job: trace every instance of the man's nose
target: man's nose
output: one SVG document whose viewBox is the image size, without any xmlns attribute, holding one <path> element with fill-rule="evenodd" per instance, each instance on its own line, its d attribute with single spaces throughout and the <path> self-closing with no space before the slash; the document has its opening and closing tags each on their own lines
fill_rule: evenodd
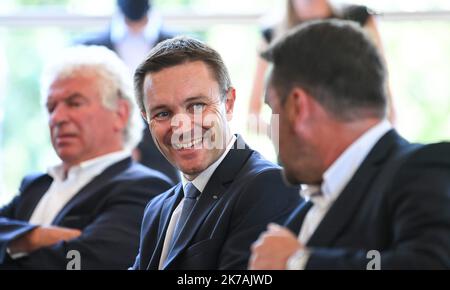
<svg viewBox="0 0 450 290">
<path fill-rule="evenodd" d="M 64 104 L 60 104 L 56 106 L 50 114 L 50 125 L 58 125 L 63 123 L 67 121 L 68 117 L 68 112 L 66 107 Z"/>
<path fill-rule="evenodd" d="M 192 129 L 194 124 L 194 117 L 187 113 L 178 113 L 173 116 L 170 121 L 170 124 L 173 130 L 177 130 L 188 131 Z"/>
</svg>

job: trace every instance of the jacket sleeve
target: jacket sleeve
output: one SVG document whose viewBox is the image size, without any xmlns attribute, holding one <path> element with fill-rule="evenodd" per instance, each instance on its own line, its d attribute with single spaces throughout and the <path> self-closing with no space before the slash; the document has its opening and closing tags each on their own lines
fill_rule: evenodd
<svg viewBox="0 0 450 290">
<path fill-rule="evenodd" d="M 0 209 L 0 265 L 4 262 L 7 257 L 6 249 L 7 249 L 9 242 L 30 231 L 36 227 L 36 225 L 29 224 L 28 222 L 15 219 L 17 205 L 21 202 L 22 192 L 39 176 L 35 175 L 26 176 L 22 181 L 19 189 L 19 193 L 11 202 Z"/>
<path fill-rule="evenodd" d="M 140 224 L 145 206 L 151 198 L 167 189 L 170 185 L 162 178 L 146 178 L 124 182 L 113 186 L 112 193 L 107 193 L 110 197 L 90 224 L 84 228 L 81 237 L 68 241 L 62 241 L 52 246 L 42 248 L 25 257 L 13 261 L 15 268 L 24 269 L 66 269 L 70 260 L 68 253 L 73 250 L 78 251 L 80 258 L 80 266 L 82 270 L 87 269 L 126 269 L 132 264 L 138 250 Z"/>
</svg>

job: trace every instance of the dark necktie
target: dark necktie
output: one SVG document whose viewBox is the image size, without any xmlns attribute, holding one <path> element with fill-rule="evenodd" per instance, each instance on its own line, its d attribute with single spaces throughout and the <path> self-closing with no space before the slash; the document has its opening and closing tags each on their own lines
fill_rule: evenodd
<svg viewBox="0 0 450 290">
<path fill-rule="evenodd" d="M 200 195 L 200 191 L 190 182 L 188 183 L 187 183 L 183 191 L 184 191 L 184 199 L 183 203 L 182 210 L 172 236 L 171 245 L 173 246 L 174 242 L 178 239 L 179 235 L 187 220 L 196 202 L 198 196 Z"/>
<path fill-rule="evenodd" d="M 287 226 L 293 231 L 299 234 L 305 220 L 306 216 L 311 208 L 314 206 L 314 200 L 323 195 L 320 189 L 319 187 L 319 189 L 306 197 L 306 201 L 299 205 L 300 206 L 296 209 L 294 211 L 290 218 L 288 219 Z"/>
</svg>

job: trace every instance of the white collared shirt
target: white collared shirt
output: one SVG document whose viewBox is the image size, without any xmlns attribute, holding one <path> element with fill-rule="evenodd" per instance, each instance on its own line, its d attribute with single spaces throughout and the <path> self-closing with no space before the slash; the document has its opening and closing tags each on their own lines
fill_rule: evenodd
<svg viewBox="0 0 450 290">
<path fill-rule="evenodd" d="M 183 186 L 183 190 L 185 187 L 188 182 L 192 182 L 197 189 L 202 193 L 204 189 L 210 178 L 217 168 L 221 163 L 233 146 L 237 139 L 235 135 L 232 135 L 232 137 L 227 146 L 225 151 L 222 154 L 219 159 L 218 159 L 207 168 L 194 179 L 190 181 L 183 175 L 182 174 L 181 179 Z"/>
<path fill-rule="evenodd" d="M 305 246 L 330 208 L 366 158 L 375 145 L 388 131 L 392 129 L 392 125 L 386 119 L 379 123 L 368 130 L 347 148 L 329 168 L 325 172 L 323 176 L 323 181 L 321 186 L 313 185 L 307 185 L 303 186 L 300 192 L 301 196 L 307 200 L 311 200 L 313 205 L 306 215 L 298 237 L 299 241 Z M 304 261 L 302 269 L 307 264 L 308 255 L 301 255 Z M 312 196 L 320 190 L 322 195 Z"/>
<path fill-rule="evenodd" d="M 212 175 L 231 149 L 237 139 L 233 133 L 231 140 L 228 144 L 226 149 L 218 159 L 206 169 L 201 173 L 192 181 L 187 180 L 182 174 L 182 182 L 183 190 L 185 190 L 186 185 L 190 182 L 202 193 Z M 162 251 L 159 265 L 158 269 L 163 269 L 165 260 L 166 260 L 169 250 L 169 246 L 171 243 L 173 232 L 180 216 L 182 208 L 184 201 L 184 197 L 178 205 L 174 211 L 172 215 L 167 229 Z"/>
<path fill-rule="evenodd" d="M 162 18 L 153 8 L 148 15 L 148 23 L 142 32 L 138 33 L 134 33 L 129 30 L 125 22 L 125 17 L 121 14 L 116 14 L 111 21 L 111 30 L 110 35 L 112 42 L 115 46 L 118 54 L 127 65 L 132 73 L 146 56 L 150 50 L 157 42 L 162 25 Z"/>
<path fill-rule="evenodd" d="M 73 166 L 68 170 L 66 178 L 62 165 L 53 166 L 48 169 L 48 173 L 53 179 L 53 181 L 47 192 L 42 197 L 32 214 L 29 222 L 32 224 L 41 225 L 51 225 L 56 216 L 71 199 L 86 185 L 93 179 L 104 171 L 108 167 L 117 162 L 131 156 L 131 153 L 127 150 L 123 150 L 104 155 L 90 160 L 85 161 L 76 166 Z"/>
</svg>

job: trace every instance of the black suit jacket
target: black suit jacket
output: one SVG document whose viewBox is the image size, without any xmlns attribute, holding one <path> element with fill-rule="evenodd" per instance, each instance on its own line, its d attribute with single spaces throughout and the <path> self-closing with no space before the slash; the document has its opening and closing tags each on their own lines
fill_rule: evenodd
<svg viewBox="0 0 450 290">
<path fill-rule="evenodd" d="M 284 185 L 281 176 L 281 168 L 263 159 L 261 155 L 245 146 L 245 149 L 235 149 L 237 144 L 245 144 L 239 136 L 234 148 L 227 155 L 211 177 L 195 206 L 173 249 L 173 255 L 169 254 L 165 264 L 165 269 L 246 269 L 250 253 L 250 246 L 266 228 L 269 222 L 284 223 L 293 208 L 301 200 L 296 187 L 289 188 Z M 133 268 L 138 269 L 158 269 L 159 262 L 168 225 L 173 212 L 182 198 L 182 187 L 181 183 L 151 201 L 146 209 L 142 226 L 140 249 Z"/>
<path fill-rule="evenodd" d="M 368 251 L 377 249 L 381 254 L 381 269 L 421 269 L 450 268 L 450 143 L 445 143 L 422 146 L 410 144 L 392 130 L 379 140 L 343 191 L 331 207 L 306 245 L 312 249 L 312 253 L 306 265 L 306 269 L 366 269 L 368 262 L 373 256 L 367 256 Z M 297 208 L 287 224 L 290 229 L 298 233 L 304 218 L 311 205 L 308 201 Z"/>
<path fill-rule="evenodd" d="M 137 148 L 140 153 L 140 160 L 139 162 L 146 166 L 161 172 L 171 178 L 173 183 L 177 184 L 180 180 L 179 171 L 169 163 L 156 146 L 154 142 L 146 122 L 144 122 L 144 126 L 143 137 Z M 97 45 L 104 46 L 112 51 L 117 52 L 116 48 L 110 37 L 111 33 L 109 29 L 87 38 L 81 39 L 77 42 L 87 45 Z M 167 39 L 174 37 L 173 33 L 164 30 L 160 30 L 156 43 L 158 43 Z"/>
<path fill-rule="evenodd" d="M 169 178 L 160 173 L 133 162 L 129 157 L 109 167 L 80 190 L 63 208 L 55 218 L 52 225 L 80 229 L 82 233 L 81 237 L 65 242 L 60 242 L 52 246 L 39 249 L 26 257 L 14 260 L 10 259 L 6 253 L 6 249 L 9 242 L 37 226 L 27 223 L 39 201 L 51 185 L 52 179 L 48 174 L 42 174 L 29 176 L 24 179 L 20 188 L 20 193 L 11 203 L 0 210 L 0 268 L 25 269 L 65 269 L 68 261 L 66 255 L 71 250 L 78 250 L 81 255 L 81 269 L 126 269 L 133 261 L 138 250 L 140 225 L 145 206 L 150 199 L 158 194 L 163 192 L 172 185 Z"/>
<path fill-rule="evenodd" d="M 87 45 L 97 45 L 104 46 L 111 50 L 116 52 L 117 51 L 115 46 L 111 39 L 111 33 L 110 28 L 106 30 L 98 33 L 78 40 L 77 42 Z M 174 37 L 174 33 L 164 30 L 160 30 L 159 33 L 156 43 L 158 43 L 170 38 Z"/>
</svg>

